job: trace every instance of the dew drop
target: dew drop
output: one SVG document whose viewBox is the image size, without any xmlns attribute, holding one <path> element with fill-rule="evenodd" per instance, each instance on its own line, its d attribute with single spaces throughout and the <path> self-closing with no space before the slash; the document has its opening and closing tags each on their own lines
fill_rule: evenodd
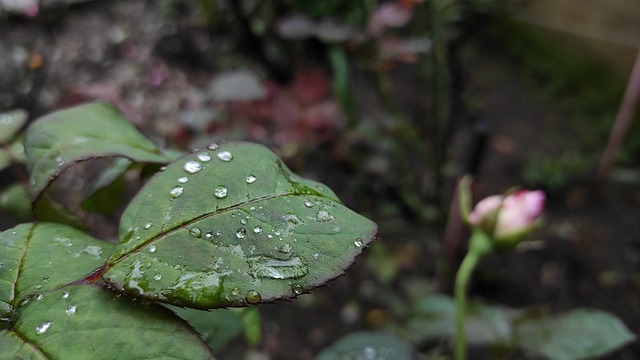
<svg viewBox="0 0 640 360">
<path fill-rule="evenodd" d="M 297 284 L 292 286 L 292 291 L 293 289 L 294 294 L 299 295 L 301 295 L 304 291 L 303 287 L 301 285 Z"/>
<path fill-rule="evenodd" d="M 204 151 L 203 152 L 199 152 L 196 156 L 200 161 L 207 162 L 211 160 L 211 157 L 208 152 Z"/>
<path fill-rule="evenodd" d="M 155 274 L 153 278 L 155 279 L 153 280 L 161 280 L 162 276 L 162 275 L 158 273 L 156 274 Z"/>
<path fill-rule="evenodd" d="M 244 239 L 246 236 L 246 232 L 247 232 L 245 228 L 239 228 L 236 233 L 236 237 L 239 239 Z"/>
<path fill-rule="evenodd" d="M 362 247 L 364 244 L 363 240 L 362 238 L 358 238 L 354 241 L 354 245 L 358 248 Z"/>
<path fill-rule="evenodd" d="M 213 232 L 214 231 L 210 230 L 206 232 L 205 236 L 207 239 L 211 239 L 213 236 Z"/>
<path fill-rule="evenodd" d="M 223 199 L 227 197 L 228 193 L 228 189 L 224 186 L 222 185 L 220 185 L 215 188 L 214 193 L 215 197 L 219 199 Z"/>
<path fill-rule="evenodd" d="M 43 282 L 48 282 L 50 278 L 48 277 L 50 276 L 43 276 L 42 278 Z"/>
<path fill-rule="evenodd" d="M 197 238 L 201 238 L 202 236 L 202 231 L 201 229 L 197 227 L 194 227 L 190 229 L 189 232 L 191 235 Z"/>
<path fill-rule="evenodd" d="M 231 152 L 227 151 L 222 151 L 218 153 L 216 155 L 219 160 L 227 162 L 231 161 L 233 158 L 233 156 Z"/>
<path fill-rule="evenodd" d="M 313 207 L 314 205 L 314 203 L 308 200 L 304 202 L 304 205 L 309 208 Z"/>
<path fill-rule="evenodd" d="M 248 175 L 246 178 L 246 183 L 250 184 L 256 181 L 256 176 L 252 175 Z"/>
<path fill-rule="evenodd" d="M 70 295 L 68 291 L 67 291 L 63 292 L 63 293 L 61 297 L 62 299 L 66 299 L 69 298 L 69 294 Z"/>
<path fill-rule="evenodd" d="M 184 184 L 188 182 L 189 181 L 188 177 L 184 176 L 179 178 L 178 179 L 177 181 L 182 184 Z"/>
<path fill-rule="evenodd" d="M 170 195 L 175 198 L 179 197 L 183 192 L 183 187 L 179 185 L 177 185 L 173 187 L 170 192 Z"/>
<path fill-rule="evenodd" d="M 313 256 L 314 260 L 318 260 L 319 256 L 319 253 L 314 253 Z"/>
<path fill-rule="evenodd" d="M 150 253 L 155 253 L 157 249 L 158 248 L 154 245 L 150 245 L 148 249 Z"/>
<path fill-rule="evenodd" d="M 45 295 L 41 293 L 40 293 L 36 295 L 36 300 L 43 300 L 45 297 Z"/>
<path fill-rule="evenodd" d="M 246 220 L 248 219 L 241 219 L 240 222 L 242 225 L 246 225 L 248 221 Z"/>
<path fill-rule="evenodd" d="M 255 226 L 253 230 L 254 233 L 258 234 L 262 232 L 263 231 L 261 226 L 257 225 L 259 226 Z"/>
<path fill-rule="evenodd" d="M 215 143 L 212 143 L 207 146 L 207 148 L 210 150 L 214 150 L 214 151 L 218 149 L 219 148 L 219 144 Z"/>
<path fill-rule="evenodd" d="M 51 321 L 47 321 L 40 324 L 40 325 L 36 327 L 36 334 L 38 334 L 39 335 L 44 333 L 51 327 L 52 323 Z"/>
<path fill-rule="evenodd" d="M 69 315 L 74 315 L 76 313 L 77 307 L 74 305 L 72 305 L 68 307 L 67 308 L 65 311 L 66 314 Z"/>
<path fill-rule="evenodd" d="M 329 221 L 333 219 L 333 217 L 328 211 L 324 210 L 319 210 L 321 211 L 318 211 L 316 218 L 318 221 L 323 222 Z"/>
<path fill-rule="evenodd" d="M 280 247 L 279 251 L 286 254 L 286 253 L 290 253 L 292 249 L 292 246 L 288 243 L 286 243 Z"/>
<path fill-rule="evenodd" d="M 193 174 L 199 172 L 202 168 L 201 164 L 199 162 L 192 160 L 185 162 L 183 169 L 189 173 Z"/>
<path fill-rule="evenodd" d="M 369 346 L 368 346 L 364 348 L 362 353 L 365 360 L 375 360 L 377 356 L 377 352 L 376 351 L 373 347 Z"/>
<path fill-rule="evenodd" d="M 234 287 L 231 292 L 231 293 L 233 296 L 237 296 L 239 294 L 240 290 L 238 287 Z"/>
<path fill-rule="evenodd" d="M 256 304 L 260 302 L 261 300 L 261 296 L 257 291 L 251 290 L 247 292 L 246 299 L 248 303 L 252 304 Z"/>
<path fill-rule="evenodd" d="M 153 223 L 151 222 L 147 222 L 144 226 L 143 228 L 146 229 L 148 229 L 152 227 L 153 225 Z"/>
</svg>

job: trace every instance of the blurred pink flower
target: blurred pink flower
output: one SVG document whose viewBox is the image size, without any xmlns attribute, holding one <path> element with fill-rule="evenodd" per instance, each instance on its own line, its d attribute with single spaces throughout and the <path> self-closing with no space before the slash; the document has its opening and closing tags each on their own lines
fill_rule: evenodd
<svg viewBox="0 0 640 360">
<path fill-rule="evenodd" d="M 536 223 L 541 216 L 544 208 L 545 196 L 543 191 L 533 191 L 521 190 L 509 195 L 505 197 L 498 195 L 490 196 L 480 201 L 469 215 L 469 222 L 473 225 L 483 227 L 496 239 L 506 239 L 516 237 L 529 231 Z"/>
<path fill-rule="evenodd" d="M 368 29 L 369 33 L 375 36 L 381 35 L 386 27 L 401 27 L 407 24 L 411 18 L 413 13 L 411 6 L 404 6 L 402 3 L 390 2 L 381 5 L 374 11 L 369 20 L 368 25 Z"/>
</svg>

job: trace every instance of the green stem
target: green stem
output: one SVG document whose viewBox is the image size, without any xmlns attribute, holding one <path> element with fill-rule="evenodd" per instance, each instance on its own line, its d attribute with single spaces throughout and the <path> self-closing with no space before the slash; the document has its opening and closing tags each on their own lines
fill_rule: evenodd
<svg viewBox="0 0 640 360">
<path fill-rule="evenodd" d="M 456 316 L 455 323 L 456 327 L 455 344 L 455 360 L 466 360 L 465 318 L 467 313 L 467 290 L 469 281 L 474 270 L 481 257 L 491 251 L 492 247 L 491 239 L 480 230 L 474 230 L 470 238 L 469 249 L 458 270 L 455 281 L 455 286 Z"/>
</svg>

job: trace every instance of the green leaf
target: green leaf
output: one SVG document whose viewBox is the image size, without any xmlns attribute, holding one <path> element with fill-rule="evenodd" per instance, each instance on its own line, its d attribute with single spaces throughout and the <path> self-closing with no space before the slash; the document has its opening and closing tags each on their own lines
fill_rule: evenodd
<svg viewBox="0 0 640 360">
<path fill-rule="evenodd" d="M 455 314 L 456 310 L 454 300 L 445 295 L 436 294 L 420 300 L 415 304 L 411 318 L 407 325 L 407 334 L 413 343 L 421 343 L 428 340 L 446 337 L 453 337 L 455 333 Z M 475 303 L 469 305 L 465 328 L 467 339 L 469 343 L 477 344 L 508 343 L 512 335 L 512 319 L 518 311 L 501 307 L 491 306 Z"/>
<path fill-rule="evenodd" d="M 375 236 L 377 228 L 375 224 L 345 207 L 325 185 L 293 175 L 275 154 L 262 146 L 249 143 L 230 143 L 181 158 L 151 179 L 126 209 L 120 224 L 120 243 L 108 262 L 108 269 L 104 275 L 105 281 L 130 294 L 195 308 L 210 308 L 232 306 L 291 298 L 317 287 L 342 274 Z"/>
<path fill-rule="evenodd" d="M 209 311 L 175 307 L 176 306 L 166 306 L 174 311 L 177 315 L 188 322 L 202 337 L 213 350 L 218 352 L 222 349 L 232 340 L 240 335 L 244 328 L 242 313 L 236 309 L 216 309 Z"/>
<path fill-rule="evenodd" d="M 37 203 L 33 206 L 33 212 L 36 218 L 37 219 L 42 222 L 50 222 L 57 223 L 73 227 L 84 231 L 86 228 L 81 219 L 63 205 L 56 202 L 47 194 L 44 194 Z"/>
<path fill-rule="evenodd" d="M 18 221 L 26 221 L 32 216 L 28 190 L 27 186 L 17 183 L 0 190 L 0 211 L 6 212 L 12 214 Z"/>
<path fill-rule="evenodd" d="M 243 309 L 241 314 L 244 327 L 244 332 L 247 343 L 256 348 L 260 343 L 262 339 L 262 319 L 259 312 L 258 308 L 252 307 Z"/>
<path fill-rule="evenodd" d="M 316 360 L 362 360 L 373 359 L 414 360 L 413 351 L 410 345 L 390 334 L 378 332 L 357 332 L 348 335 L 342 338 L 328 348 L 322 351 L 316 358 Z"/>
<path fill-rule="evenodd" d="M 44 223 L 23 224 L 0 233 L 0 318 L 8 318 L 18 305 L 29 298 L 69 283 L 83 279 L 87 275 L 101 266 L 114 248 L 114 244 L 95 239 L 75 229 L 60 224 Z"/>
<path fill-rule="evenodd" d="M 0 113 L 0 145 L 5 144 L 11 141 L 16 135 L 21 128 L 25 123 L 27 119 L 28 114 L 23 110 L 18 109 L 7 112 Z"/>
<path fill-rule="evenodd" d="M 102 287 L 84 284 L 85 285 L 71 285 L 49 291 L 20 305 L 13 318 L 11 330 L 0 330 L 0 346 L 4 355 L 7 348 L 11 358 L 60 359 L 156 359 L 160 358 L 181 359 L 213 359 L 210 350 L 197 333 L 172 312 L 158 305 L 142 303 L 119 295 Z"/>
<path fill-rule="evenodd" d="M 107 104 L 98 102 L 67 109 L 52 113 L 38 120 L 28 128 L 25 138 L 25 148 L 27 156 L 27 163 L 31 177 L 31 194 L 33 202 L 37 202 L 43 193 L 60 174 L 75 163 L 99 157 L 124 157 L 136 162 L 161 163 L 169 162 L 171 158 L 161 152 L 162 151 L 147 139 L 112 106 Z"/>
<path fill-rule="evenodd" d="M 81 206 L 86 210 L 100 212 L 109 215 L 113 214 L 118 208 L 124 195 L 126 183 L 123 175 L 127 172 L 132 162 L 126 159 L 113 159 L 107 167 L 101 174 L 91 190 L 89 195 Z"/>
<path fill-rule="evenodd" d="M 607 312 L 588 309 L 579 309 L 556 317 L 536 319 L 527 319 L 515 324 L 515 343 L 528 351 L 540 354 L 555 360 L 576 360 L 601 356 L 627 344 L 636 338 L 618 318 Z"/>
</svg>

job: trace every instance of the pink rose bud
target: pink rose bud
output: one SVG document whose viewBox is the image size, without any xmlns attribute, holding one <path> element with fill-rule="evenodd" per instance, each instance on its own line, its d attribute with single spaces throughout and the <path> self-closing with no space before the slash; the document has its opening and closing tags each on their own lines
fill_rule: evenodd
<svg viewBox="0 0 640 360">
<path fill-rule="evenodd" d="M 469 222 L 473 225 L 482 227 L 489 234 L 497 240 L 507 240 L 517 238 L 531 230 L 541 216 L 544 208 L 545 195 L 543 191 L 531 191 L 521 190 L 504 197 L 497 195 L 490 196 L 480 201 L 469 215 Z"/>
</svg>

